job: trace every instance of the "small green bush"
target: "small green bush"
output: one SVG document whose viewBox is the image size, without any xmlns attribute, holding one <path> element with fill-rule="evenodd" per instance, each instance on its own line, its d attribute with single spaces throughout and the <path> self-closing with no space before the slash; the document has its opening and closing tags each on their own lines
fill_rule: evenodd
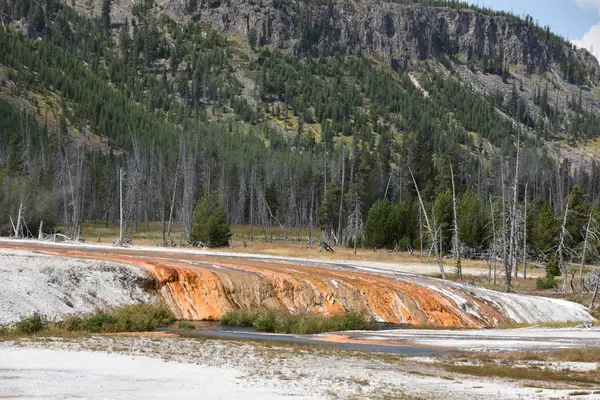
<svg viewBox="0 0 600 400">
<path fill-rule="evenodd" d="M 68 332 L 112 333 L 117 332 L 134 332 L 151 331 L 162 326 L 167 326 L 173 323 L 175 319 L 172 313 L 164 303 L 147 303 L 119 307 L 111 311 L 70 317 L 61 322 L 50 323 L 37 313 L 1 331 L 0 335 L 29 335 L 45 331 L 54 333 Z"/>
<path fill-rule="evenodd" d="M 39 314 L 37 312 L 31 316 L 26 318 L 19 322 L 15 326 L 15 330 L 19 333 L 26 334 L 28 335 L 42 331 L 48 324 L 47 320 Z"/>
<path fill-rule="evenodd" d="M 550 258 L 546 266 L 546 276 L 549 277 L 556 277 L 560 275 L 561 275 L 560 267 L 559 266 L 558 260 L 555 254 L 553 254 Z"/>
<path fill-rule="evenodd" d="M 244 309 L 227 312 L 220 320 L 222 325 L 230 326 L 253 327 L 259 331 L 274 333 L 313 334 L 317 333 L 350 330 L 361 330 L 370 329 L 372 325 L 371 321 L 362 314 L 354 312 L 341 313 L 330 316 L 321 316 L 307 313 L 297 314 L 290 314 L 282 311 L 264 310 L 253 310 Z"/>
<path fill-rule="evenodd" d="M 253 322 L 253 327 L 259 331 L 270 332 L 275 332 L 284 330 L 282 326 L 285 326 L 285 321 L 279 321 L 279 329 L 276 329 L 277 323 L 278 323 L 276 314 L 272 311 L 269 311 L 262 314 L 259 314 Z"/>
<path fill-rule="evenodd" d="M 553 289 L 557 287 L 557 283 L 554 277 L 548 277 L 548 276 L 544 278 L 538 278 L 536 281 L 536 289 L 541 290 Z"/>
<path fill-rule="evenodd" d="M 253 323 L 257 316 L 258 311 L 254 311 L 246 309 L 242 309 L 238 310 L 233 310 L 226 313 L 221 317 L 220 321 L 221 325 L 228 326 L 251 327 L 253 326 Z"/>
<path fill-rule="evenodd" d="M 181 329 L 192 330 L 196 328 L 197 327 L 193 324 L 187 321 L 181 321 L 180 323 L 179 321 L 178 328 Z"/>
<path fill-rule="evenodd" d="M 546 274 L 545 278 L 538 278 L 536 281 L 536 289 L 541 290 L 553 289 L 557 287 L 557 283 L 555 277 L 561 274 L 559 265 L 558 260 L 554 253 L 550 258 L 546 266 Z"/>
<path fill-rule="evenodd" d="M 168 307 L 163 303 L 146 303 L 120 307 L 113 312 L 113 314 L 117 321 L 117 327 L 118 331 L 137 332 L 154 330 L 158 327 L 172 324 L 176 320 Z"/>
</svg>

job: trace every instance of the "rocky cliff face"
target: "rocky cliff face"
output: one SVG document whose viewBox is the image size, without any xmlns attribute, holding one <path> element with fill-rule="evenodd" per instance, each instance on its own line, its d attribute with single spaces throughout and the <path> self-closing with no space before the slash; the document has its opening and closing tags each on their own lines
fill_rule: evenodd
<svg viewBox="0 0 600 400">
<path fill-rule="evenodd" d="M 458 10 L 445 7 L 428 7 L 381 2 L 353 1 L 342 1 L 330 3 L 310 2 L 287 2 L 280 0 L 205 0 L 193 11 L 180 2 L 168 2 L 163 5 L 165 11 L 181 19 L 194 15 L 219 31 L 234 33 L 262 45 L 270 44 L 291 50 L 296 54 L 311 52 L 328 55 L 340 50 L 355 54 L 369 54 L 384 60 L 394 67 L 407 66 L 441 53 L 461 53 L 477 59 L 487 56 L 502 57 L 504 63 L 522 66 L 528 73 L 547 71 L 563 56 L 577 60 L 589 70 L 599 71 L 598 61 L 585 50 L 575 51 L 564 45 L 544 40 L 532 24 L 506 17 L 485 15 L 469 9 Z"/>
</svg>

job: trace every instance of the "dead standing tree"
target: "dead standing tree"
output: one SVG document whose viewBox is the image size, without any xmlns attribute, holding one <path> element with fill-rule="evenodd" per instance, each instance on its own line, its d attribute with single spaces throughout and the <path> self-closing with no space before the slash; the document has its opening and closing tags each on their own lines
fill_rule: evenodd
<svg viewBox="0 0 600 400">
<path fill-rule="evenodd" d="M 358 194 L 355 190 L 350 191 L 349 208 L 351 212 L 348 218 L 347 235 L 352 241 L 353 245 L 354 253 L 355 255 L 357 252 L 357 248 L 359 240 L 361 240 L 363 235 L 363 224 L 362 207 L 362 203 Z"/>
<path fill-rule="evenodd" d="M 566 227 L 568 219 L 569 208 L 570 202 L 570 195 L 567 200 L 559 237 L 559 243 L 557 249 L 557 254 L 559 266 L 561 272 L 563 276 L 562 292 L 566 293 L 567 289 L 568 273 L 568 268 L 567 264 L 564 259 L 566 251 L 567 251 L 565 243 L 566 240 L 570 235 Z"/>
<path fill-rule="evenodd" d="M 462 280 L 461 252 L 461 248 L 459 234 L 458 217 L 457 208 L 456 193 L 452 163 L 450 163 L 450 167 L 452 188 L 453 210 L 453 253 L 455 260 L 455 264 L 457 271 L 458 279 Z"/>
<path fill-rule="evenodd" d="M 589 309 L 592 310 L 594 309 L 597 296 L 600 289 L 600 270 L 594 270 L 589 272 L 587 276 L 587 283 L 589 287 L 593 290 L 593 294 L 590 302 Z"/>
<path fill-rule="evenodd" d="M 441 273 L 442 279 L 446 280 L 446 274 L 444 268 L 441 254 L 441 250 L 438 243 L 437 230 L 434 229 L 431 224 L 420 193 L 416 180 L 413 173 L 409 167 L 409 171 L 414 185 L 417 192 L 419 203 L 425 219 L 425 227 L 428 233 L 434 250 L 436 255 L 436 259 Z"/>
<path fill-rule="evenodd" d="M 21 202 L 19 207 L 17 219 L 16 223 L 14 222 L 12 218 L 9 213 L 9 217 L 13 230 L 15 239 L 16 238 L 20 238 L 22 230 L 21 223 L 23 219 L 23 203 Z"/>
<path fill-rule="evenodd" d="M 519 175 L 519 166 L 520 144 L 520 135 L 517 135 L 517 148 L 515 166 L 515 172 L 513 184 L 513 194 L 511 206 L 510 219 L 509 256 L 509 262 L 515 278 L 518 278 L 517 236 L 517 215 L 518 197 Z M 506 272 L 510 274 L 510 270 Z"/>
<path fill-rule="evenodd" d="M 581 257 L 579 275 L 579 290 L 582 294 L 585 288 L 584 283 L 583 271 L 586 259 L 591 255 L 596 258 L 598 257 L 598 244 L 600 244 L 600 226 L 594 216 L 595 209 L 592 207 L 589 214 L 587 223 L 586 223 L 584 235 L 584 240 L 581 252 Z"/>
</svg>

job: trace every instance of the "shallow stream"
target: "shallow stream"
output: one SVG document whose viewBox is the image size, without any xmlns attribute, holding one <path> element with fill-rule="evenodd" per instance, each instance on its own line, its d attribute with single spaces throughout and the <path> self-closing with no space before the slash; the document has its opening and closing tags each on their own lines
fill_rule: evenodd
<svg viewBox="0 0 600 400">
<path fill-rule="evenodd" d="M 157 331 L 173 333 L 183 337 L 247 341 L 275 342 L 285 344 L 291 344 L 313 346 L 320 346 L 350 351 L 362 351 L 410 356 L 427 356 L 438 355 L 448 353 L 448 350 L 439 348 L 423 346 L 396 344 L 390 345 L 367 343 L 362 343 L 331 340 L 322 335 L 303 335 L 268 333 L 257 331 L 253 328 L 223 326 L 216 322 L 203 321 L 194 323 L 196 329 L 162 328 Z M 380 328 L 388 330 L 394 326 L 382 325 Z"/>
</svg>

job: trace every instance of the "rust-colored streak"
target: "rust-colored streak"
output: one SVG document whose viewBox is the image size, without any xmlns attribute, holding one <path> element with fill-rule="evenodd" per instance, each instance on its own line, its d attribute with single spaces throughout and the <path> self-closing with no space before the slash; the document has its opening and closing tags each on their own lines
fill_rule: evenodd
<svg viewBox="0 0 600 400">
<path fill-rule="evenodd" d="M 444 286 L 444 290 L 467 301 L 473 312 L 461 308 L 447 293 L 436 290 L 430 285 L 441 285 L 430 280 L 425 284 L 409 277 L 400 279 L 363 271 L 302 265 L 272 261 L 266 262 L 258 260 L 199 255 L 183 252 L 179 253 L 109 248 L 78 248 L 74 246 L 57 246 L 23 243 L 0 244 L 4 248 L 31 250 L 52 255 L 111 261 L 129 264 L 145 269 L 155 278 L 157 291 L 174 312 L 178 318 L 192 320 L 216 320 L 229 310 L 241 308 L 263 308 L 288 310 L 292 312 L 312 312 L 323 315 L 329 315 L 346 310 L 364 311 L 386 322 L 447 327 L 490 327 L 509 319 L 493 306 L 463 291 Z"/>
</svg>

